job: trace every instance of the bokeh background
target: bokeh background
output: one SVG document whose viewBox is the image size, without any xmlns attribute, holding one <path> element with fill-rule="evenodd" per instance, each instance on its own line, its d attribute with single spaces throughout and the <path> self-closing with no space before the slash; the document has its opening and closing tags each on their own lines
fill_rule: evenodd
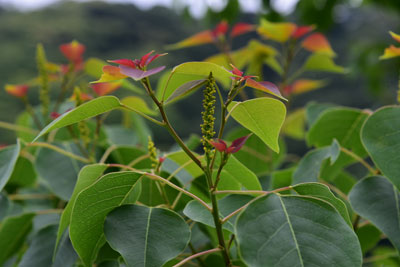
<svg viewBox="0 0 400 267">
<path fill-rule="evenodd" d="M 199 31 L 214 27 L 222 18 L 231 23 L 242 21 L 257 24 L 262 17 L 272 21 L 290 21 L 299 24 L 315 24 L 318 31 L 325 33 L 337 55 L 335 62 L 347 68 L 348 72 L 344 75 L 319 75 L 318 78 L 327 78 L 330 82 L 325 88 L 302 95 L 291 102 L 292 107 L 302 106 L 313 100 L 326 103 L 363 108 L 375 109 L 385 104 L 392 104 L 396 102 L 396 92 L 400 66 L 400 60 L 378 61 L 385 47 L 394 43 L 387 31 L 400 32 L 400 0 L 298 0 L 162 0 L 157 1 L 143 0 L 74 1 L 41 0 L 0 0 L 0 121 L 13 122 L 23 109 L 23 103 L 4 92 L 4 84 L 21 84 L 37 75 L 35 56 L 36 43 L 42 43 L 46 50 L 48 61 L 66 63 L 58 48 L 60 44 L 69 42 L 75 39 L 87 46 L 85 58 L 96 57 L 104 60 L 120 58 L 137 58 L 149 51 L 166 52 L 165 46 L 179 41 Z M 201 95 L 197 94 L 169 109 L 170 116 L 182 136 L 187 136 L 192 132 L 200 132 L 200 123 Z M 207 45 L 179 50 L 169 51 L 169 55 L 160 59 L 159 63 L 171 67 L 183 62 L 202 60 L 218 51 L 211 45 Z M 0 128 L 0 144 L 15 143 L 15 133 Z M 240 47 L 256 35 L 249 34 L 234 43 L 234 48 Z M 29 99 L 34 103 L 38 103 L 38 91 L 33 87 L 29 92 Z M 155 134 L 159 142 L 169 142 L 161 135 Z M 274 82 L 274 75 L 264 77 Z"/>
</svg>

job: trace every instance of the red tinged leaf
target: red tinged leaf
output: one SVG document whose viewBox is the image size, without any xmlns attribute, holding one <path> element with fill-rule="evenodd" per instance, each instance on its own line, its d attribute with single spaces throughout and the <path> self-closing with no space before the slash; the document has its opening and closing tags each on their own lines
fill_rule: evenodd
<svg viewBox="0 0 400 267">
<path fill-rule="evenodd" d="M 98 83 L 114 81 L 120 80 L 129 77 L 126 75 L 122 74 L 119 67 L 107 65 L 103 67 L 103 73 L 98 81 L 92 82 L 93 83 Z"/>
<path fill-rule="evenodd" d="M 229 26 L 227 22 L 228 21 L 221 21 L 214 29 L 212 32 L 213 37 L 215 38 L 219 38 L 220 36 L 224 36 L 228 30 Z"/>
<path fill-rule="evenodd" d="M 235 153 L 239 151 L 246 142 L 247 140 L 251 135 L 246 135 L 248 136 L 241 137 L 237 139 L 234 140 L 230 146 L 226 149 L 226 153 Z"/>
<path fill-rule="evenodd" d="M 29 87 L 28 85 L 12 85 L 6 84 L 5 87 L 6 92 L 16 97 L 21 98 L 25 97 L 27 94 Z"/>
<path fill-rule="evenodd" d="M 98 96 L 103 96 L 108 94 L 116 90 L 120 87 L 122 83 L 120 82 L 115 82 L 111 83 L 99 83 L 91 84 L 92 89 L 93 89 Z"/>
<path fill-rule="evenodd" d="M 122 74 L 126 75 L 126 76 L 130 77 L 135 80 L 138 81 L 144 78 L 155 74 L 165 69 L 165 66 L 162 66 L 145 71 L 139 69 L 135 69 L 124 66 L 121 66 L 120 69 Z"/>
<path fill-rule="evenodd" d="M 147 64 L 148 59 L 153 52 L 154 54 L 154 50 L 151 51 L 143 56 L 141 57 L 139 65 L 140 68 L 144 68 Z"/>
<path fill-rule="evenodd" d="M 57 117 L 61 116 L 61 114 L 56 112 L 52 112 L 51 111 L 50 116 L 53 120 L 59 118 Z"/>
<path fill-rule="evenodd" d="M 393 39 L 397 41 L 398 42 L 400 42 L 400 35 L 395 33 L 391 31 L 389 31 L 389 32 Z"/>
<path fill-rule="evenodd" d="M 161 54 L 157 54 L 149 57 L 147 60 L 145 65 L 147 66 L 148 65 L 153 61 L 158 58 L 158 57 L 167 55 L 169 53 L 165 53 Z"/>
<path fill-rule="evenodd" d="M 233 38 L 240 35 L 253 31 L 256 29 L 254 25 L 246 23 L 238 23 L 234 25 L 231 31 L 230 36 Z"/>
<path fill-rule="evenodd" d="M 378 58 L 380 59 L 387 59 L 400 56 L 400 47 L 396 47 L 392 45 L 390 45 L 390 47 L 385 49 L 383 55 Z"/>
<path fill-rule="evenodd" d="M 86 47 L 75 40 L 70 43 L 60 45 L 60 50 L 66 58 L 70 61 L 75 64 L 80 64 L 83 60 L 82 56 L 86 48 L 84 48 Z"/>
<path fill-rule="evenodd" d="M 217 142 L 213 141 L 209 141 L 211 145 L 215 147 L 215 149 L 216 149 L 221 152 L 225 152 L 225 151 L 227 147 L 226 143 L 223 140 L 219 139 L 218 138 Z"/>
<path fill-rule="evenodd" d="M 212 43 L 214 42 L 214 39 L 212 31 L 208 30 L 206 30 L 198 33 L 175 44 L 170 45 L 166 48 L 171 49 L 177 49 L 194 46 Z"/>
<path fill-rule="evenodd" d="M 314 52 L 323 53 L 330 56 L 335 56 L 335 52 L 332 49 L 329 42 L 325 37 L 325 36 L 320 33 L 314 33 L 306 38 L 302 43 L 302 47 L 309 51 Z"/>
<path fill-rule="evenodd" d="M 119 59 L 117 60 L 108 60 L 108 62 L 113 63 L 119 64 L 120 65 L 129 67 L 136 68 L 136 65 L 134 61 L 129 59 Z"/>
<path fill-rule="evenodd" d="M 258 82 L 252 79 L 247 79 L 246 82 L 246 86 L 262 91 L 266 93 L 271 94 L 280 98 L 281 99 L 286 100 L 281 94 L 277 86 L 274 84 L 270 82 L 266 81 Z"/>
<path fill-rule="evenodd" d="M 315 27 L 314 25 L 311 25 L 307 26 L 298 26 L 294 32 L 293 31 L 292 38 L 297 39 L 298 39 L 307 34 L 311 32 L 315 29 Z"/>
</svg>

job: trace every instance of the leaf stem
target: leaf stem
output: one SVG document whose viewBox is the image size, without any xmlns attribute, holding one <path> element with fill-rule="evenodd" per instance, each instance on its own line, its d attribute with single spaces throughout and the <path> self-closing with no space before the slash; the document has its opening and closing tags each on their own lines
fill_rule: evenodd
<svg viewBox="0 0 400 267">
<path fill-rule="evenodd" d="M 40 132 L 34 129 L 18 125 L 1 121 L 0 122 L 0 128 L 7 129 L 13 131 L 18 131 L 25 132 L 31 134 L 37 134 Z"/>
<path fill-rule="evenodd" d="M 122 107 L 126 109 L 134 112 L 148 120 L 160 126 L 164 126 L 164 123 L 157 120 L 153 118 L 152 117 L 145 114 L 144 113 L 132 108 L 121 103 L 121 107 Z"/>
<path fill-rule="evenodd" d="M 189 257 L 174 265 L 173 267 L 177 267 L 181 266 L 190 261 L 198 257 L 209 254 L 221 251 L 221 248 L 215 248 L 213 249 L 212 249 L 200 252 Z"/>
<path fill-rule="evenodd" d="M 37 142 L 33 143 L 26 144 L 27 146 L 28 147 L 42 147 L 50 149 L 55 151 L 66 156 L 82 162 L 85 163 L 90 163 L 92 162 L 88 159 L 72 153 L 63 149 L 60 148 L 54 145 L 49 144 L 49 143 L 40 142 Z"/>
<path fill-rule="evenodd" d="M 370 165 L 363 159 L 357 155 L 353 152 L 343 147 L 340 147 L 340 150 L 346 154 L 350 156 L 356 160 L 360 163 L 365 167 L 366 167 L 371 174 L 375 175 L 379 173 L 379 170 L 375 169 Z"/>
<path fill-rule="evenodd" d="M 123 168 L 140 173 L 149 178 L 153 180 L 157 180 L 163 182 L 169 186 L 183 193 L 196 200 L 210 211 L 213 209 L 206 203 L 201 199 L 195 195 L 176 185 L 164 178 L 154 174 L 143 172 L 126 165 L 118 164 L 108 164 L 109 167 L 116 167 Z"/>
<path fill-rule="evenodd" d="M 40 199 L 53 199 L 57 197 L 51 194 L 12 194 L 7 197 L 11 200 L 23 200 Z"/>
</svg>

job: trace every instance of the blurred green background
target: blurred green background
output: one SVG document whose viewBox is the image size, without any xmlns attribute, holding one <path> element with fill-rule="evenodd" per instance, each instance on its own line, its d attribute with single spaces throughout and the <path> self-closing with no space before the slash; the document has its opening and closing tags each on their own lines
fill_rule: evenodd
<svg viewBox="0 0 400 267">
<path fill-rule="evenodd" d="M 242 21 L 256 24 L 263 17 L 271 21 L 290 21 L 299 24 L 315 24 L 318 31 L 325 33 L 338 56 L 334 61 L 350 70 L 346 75 L 317 75 L 318 78 L 326 78 L 331 82 L 325 88 L 302 95 L 292 103 L 292 107 L 302 106 L 311 100 L 361 108 L 375 109 L 382 105 L 395 103 L 400 64 L 400 60 L 378 61 L 385 47 L 394 43 L 387 31 L 400 32 L 400 0 L 299 0 L 292 10 L 282 10 L 286 1 L 259 0 L 260 7 L 256 12 L 246 13 L 245 1 L 232 0 L 226 1 L 213 1 L 197 0 L 197 2 L 214 3 L 216 8 L 208 8 L 203 17 L 194 17 L 190 10 L 197 8 L 174 0 L 174 8 L 157 7 L 147 10 L 140 10 L 136 5 L 127 3 L 83 2 L 62 1 L 36 10 L 22 11 L 4 0 L 0 4 L 0 121 L 13 122 L 24 107 L 19 100 L 5 93 L 3 85 L 24 83 L 37 75 L 35 56 L 36 44 L 40 42 L 45 46 L 48 61 L 67 64 L 57 46 L 75 39 L 87 46 L 85 58 L 96 57 L 104 60 L 122 58 L 136 58 L 153 49 L 158 53 L 164 52 L 167 44 L 175 43 L 199 31 L 214 27 L 220 20 L 225 19 L 232 23 Z M 200 132 L 200 123 L 201 95 L 198 93 L 170 109 L 171 119 L 182 136 L 187 136 L 192 132 Z M 160 59 L 157 65 L 165 65 L 170 68 L 185 61 L 198 61 L 218 52 L 212 45 L 207 45 L 173 51 L 168 51 L 169 55 Z M 0 128 L 0 144 L 15 143 L 15 133 Z M 234 43 L 234 47 L 239 48 L 257 35 L 249 34 Z M 32 88 L 29 93 L 29 99 L 34 103 L 38 102 L 37 88 Z M 164 135 L 157 134 L 158 128 L 154 127 L 155 135 L 161 143 L 170 141 Z M 266 79 L 274 82 L 274 76 L 266 74 Z"/>
</svg>

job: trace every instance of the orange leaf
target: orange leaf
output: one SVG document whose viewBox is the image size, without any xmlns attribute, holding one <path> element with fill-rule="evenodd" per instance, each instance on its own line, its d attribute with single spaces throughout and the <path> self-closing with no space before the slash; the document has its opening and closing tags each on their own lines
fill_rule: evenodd
<svg viewBox="0 0 400 267">
<path fill-rule="evenodd" d="M 298 26 L 294 32 L 293 31 L 292 38 L 297 39 L 298 39 L 310 32 L 314 30 L 315 28 L 314 24 L 309 26 Z"/>
<path fill-rule="evenodd" d="M 261 26 L 257 27 L 257 32 L 261 35 L 267 38 L 274 40 L 274 41 L 283 42 L 287 41 L 296 29 L 297 27 L 295 24 L 291 23 L 273 23 L 266 20 L 262 20 L 261 22 Z"/>
<path fill-rule="evenodd" d="M 400 42 L 400 35 L 390 31 L 389 32 L 393 39 L 397 41 L 398 42 Z"/>
<path fill-rule="evenodd" d="M 120 68 L 115 66 L 114 66 L 107 65 L 103 67 L 103 74 L 102 74 L 100 79 L 91 83 L 100 83 L 114 81 L 123 79 L 128 77 L 120 72 Z"/>
<path fill-rule="evenodd" d="M 214 41 L 212 31 L 208 30 L 206 30 L 198 33 L 175 44 L 173 44 L 166 47 L 169 49 L 177 49 L 194 46 L 211 43 Z"/>
<path fill-rule="evenodd" d="M 320 33 L 314 33 L 306 38 L 302 43 L 303 48 L 312 52 L 324 53 L 325 54 L 331 56 L 335 56 L 335 52 L 332 49 L 329 42 L 325 37 L 325 36 Z"/>
<path fill-rule="evenodd" d="M 98 96 L 103 96 L 108 94 L 116 90 L 121 86 L 122 82 L 109 82 L 111 83 L 105 82 L 107 83 L 95 83 L 90 85 Z"/>
<path fill-rule="evenodd" d="M 299 94 L 314 90 L 322 87 L 326 85 L 326 82 L 322 80 L 314 80 L 306 79 L 303 79 L 295 81 L 291 87 L 291 93 L 294 94 Z"/>
<path fill-rule="evenodd" d="M 251 31 L 255 30 L 255 26 L 251 24 L 245 23 L 238 23 L 234 25 L 231 31 L 230 35 L 232 38 L 246 33 Z"/>
<path fill-rule="evenodd" d="M 396 47 L 392 45 L 390 47 L 385 49 L 383 55 L 378 58 L 381 59 L 387 59 L 395 57 L 400 56 L 400 47 Z"/>
<path fill-rule="evenodd" d="M 67 59 L 75 64 L 78 64 L 82 62 L 83 61 L 82 56 L 85 50 L 85 46 L 75 40 L 70 43 L 66 44 L 59 45 L 61 46 L 59 47 L 61 51 Z"/>
<path fill-rule="evenodd" d="M 6 92 L 16 97 L 20 98 L 25 97 L 29 88 L 29 86 L 27 85 L 12 85 L 6 84 L 5 87 Z"/>
</svg>

